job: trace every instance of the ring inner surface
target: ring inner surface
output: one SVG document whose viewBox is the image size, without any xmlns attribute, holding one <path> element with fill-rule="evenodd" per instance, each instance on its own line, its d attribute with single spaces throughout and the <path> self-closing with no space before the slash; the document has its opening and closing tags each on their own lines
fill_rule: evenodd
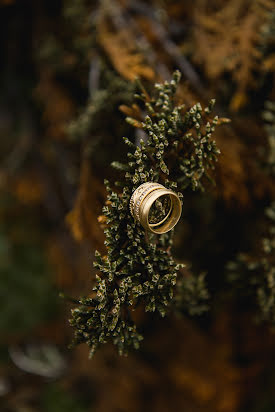
<svg viewBox="0 0 275 412">
<path fill-rule="evenodd" d="M 173 203 L 170 195 L 166 194 L 165 195 L 161 195 L 158 199 L 155 200 L 150 209 L 148 218 L 148 222 L 151 228 L 152 227 L 156 227 L 161 225 L 168 219 L 171 214 L 173 207 Z"/>
</svg>

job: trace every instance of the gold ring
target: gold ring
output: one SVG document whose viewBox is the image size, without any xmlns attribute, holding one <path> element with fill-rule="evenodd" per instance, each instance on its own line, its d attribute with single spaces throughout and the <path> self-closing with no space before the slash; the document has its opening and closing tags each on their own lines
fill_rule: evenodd
<svg viewBox="0 0 275 412">
<path fill-rule="evenodd" d="M 172 229 L 177 223 L 181 215 L 182 208 L 180 198 L 176 193 L 160 184 L 152 182 L 148 182 L 141 185 L 134 191 L 130 200 L 130 210 L 133 217 L 143 226 L 145 230 L 158 234 L 166 233 Z"/>
</svg>

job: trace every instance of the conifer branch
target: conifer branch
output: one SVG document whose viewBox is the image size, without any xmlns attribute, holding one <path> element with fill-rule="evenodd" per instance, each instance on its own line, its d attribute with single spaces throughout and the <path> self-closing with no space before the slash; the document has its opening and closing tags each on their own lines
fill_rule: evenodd
<svg viewBox="0 0 275 412">
<path fill-rule="evenodd" d="M 106 204 L 103 208 L 106 224 L 105 230 L 107 255 L 103 256 L 97 251 L 94 264 L 98 271 L 92 296 L 78 300 L 80 305 L 72 311 L 71 323 L 75 330 L 74 344 L 85 342 L 89 345 L 91 357 L 99 346 L 111 340 L 117 347 L 120 354 L 126 354 L 132 348 L 137 349 L 143 336 L 139 333 L 130 313 L 140 305 L 150 312 L 158 311 L 161 316 L 165 316 L 173 297 L 179 269 L 185 265 L 176 263 L 170 252 L 173 236 L 172 232 L 162 235 L 146 234 L 141 226 L 132 217 L 129 210 L 129 201 L 134 190 L 141 184 L 149 181 L 162 183 L 168 188 L 179 191 L 178 195 L 182 198 L 182 192 L 189 187 L 193 190 L 203 190 L 206 176 L 210 177 L 210 170 L 214 168 L 219 151 L 212 136 L 219 118 L 210 119 L 209 115 L 214 105 L 214 99 L 204 110 L 199 103 L 188 109 L 176 104 L 175 96 L 181 73 L 176 70 L 171 81 L 155 85 L 152 97 L 142 88 L 140 93 L 136 95 L 146 113 L 142 127 L 148 137 L 146 144 L 141 140 L 140 146 L 136 146 L 127 138 L 123 138 L 129 149 L 127 163 L 123 164 L 114 162 L 113 166 L 122 171 L 122 181 L 117 183 L 117 187 L 123 187 L 122 192 L 117 192 L 106 182 L 108 195 Z M 177 299 L 186 299 L 186 306 L 192 306 L 190 313 L 197 313 L 194 293 L 203 286 L 202 276 L 196 286 L 190 284 Z M 136 119 L 128 117 L 127 121 L 136 126 Z M 203 293 L 199 296 L 198 303 L 206 297 L 207 293 Z"/>
</svg>

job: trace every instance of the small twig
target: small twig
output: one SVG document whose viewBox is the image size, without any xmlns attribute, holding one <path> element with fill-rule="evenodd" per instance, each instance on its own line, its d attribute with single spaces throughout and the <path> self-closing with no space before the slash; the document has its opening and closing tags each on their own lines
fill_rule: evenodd
<svg viewBox="0 0 275 412">
<path fill-rule="evenodd" d="M 99 57 L 96 55 L 91 59 L 89 71 L 88 80 L 88 86 L 90 98 L 92 98 L 96 90 L 98 90 L 99 85 L 100 71 L 100 64 Z"/>
</svg>

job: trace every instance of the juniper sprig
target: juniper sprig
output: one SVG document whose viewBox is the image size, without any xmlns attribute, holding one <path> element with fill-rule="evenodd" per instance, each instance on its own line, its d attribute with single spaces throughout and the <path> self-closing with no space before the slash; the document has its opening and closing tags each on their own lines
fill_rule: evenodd
<svg viewBox="0 0 275 412">
<path fill-rule="evenodd" d="M 106 257 L 96 252 L 94 265 L 99 270 L 92 294 L 88 297 L 79 299 L 79 306 L 72 310 L 71 324 L 75 329 L 75 344 L 85 342 L 89 345 L 91 357 L 102 343 L 111 341 L 117 346 L 120 354 L 127 354 L 130 348 L 138 348 L 142 337 L 133 321 L 132 312 L 140 305 L 150 312 L 158 311 L 161 316 L 165 315 L 173 297 L 179 268 L 184 265 L 176 263 L 171 254 L 173 232 L 162 235 L 146 234 L 141 226 L 132 217 L 129 210 L 129 201 L 134 190 L 141 184 L 149 181 L 162 183 L 165 187 L 178 191 L 182 199 L 182 191 L 189 187 L 194 190 L 203 189 L 204 177 L 209 177 L 209 170 L 213 168 L 219 152 L 212 137 L 218 118 L 210 119 L 209 115 L 214 105 L 213 99 L 204 111 L 199 103 L 188 109 L 183 106 L 177 105 L 175 96 L 180 78 L 180 73 L 176 70 L 171 81 L 163 84 L 156 84 L 151 98 L 143 88 L 136 96 L 147 114 L 142 125 L 147 141 L 141 140 L 138 147 L 127 138 L 123 138 L 129 149 L 127 163 L 114 162 L 113 166 L 121 171 L 122 177 L 121 181 L 116 183 L 118 189 L 114 190 L 107 181 L 107 200 L 103 210 L 106 224 L 105 233 Z M 190 288 L 191 298 L 188 294 L 188 288 L 181 296 L 193 305 L 191 312 L 196 313 L 195 305 L 194 288 Z M 127 117 L 127 122 L 135 124 L 136 120 Z"/>
</svg>

